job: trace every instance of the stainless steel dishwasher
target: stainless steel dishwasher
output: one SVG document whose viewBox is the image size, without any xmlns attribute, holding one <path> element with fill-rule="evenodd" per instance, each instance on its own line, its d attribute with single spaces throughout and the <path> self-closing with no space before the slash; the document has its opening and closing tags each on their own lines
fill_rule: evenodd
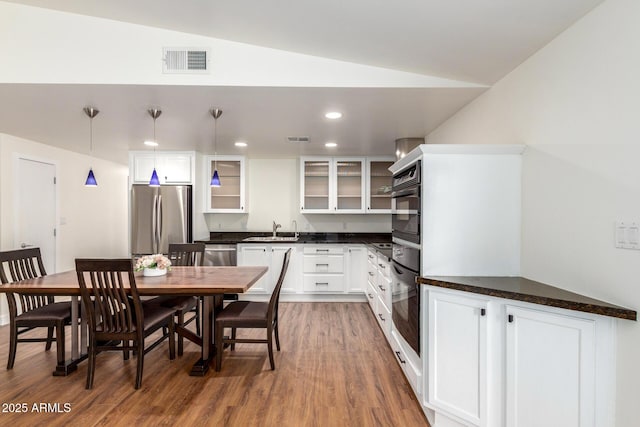
<svg viewBox="0 0 640 427">
<path fill-rule="evenodd" d="M 235 244 L 207 244 L 205 250 L 204 266 L 237 266 L 236 246 Z"/>
</svg>

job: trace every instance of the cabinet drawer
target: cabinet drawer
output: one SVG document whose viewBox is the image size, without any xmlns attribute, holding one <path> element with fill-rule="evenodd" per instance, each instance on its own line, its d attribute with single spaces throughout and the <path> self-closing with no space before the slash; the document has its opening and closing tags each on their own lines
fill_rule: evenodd
<svg viewBox="0 0 640 427">
<path fill-rule="evenodd" d="M 386 308 L 390 310 L 392 306 L 391 302 L 392 304 L 391 279 L 383 276 L 382 277 L 378 277 L 378 281 L 376 287 L 377 291 L 382 303 L 386 306 Z"/>
<path fill-rule="evenodd" d="M 344 247 L 328 246 L 316 246 L 304 245 L 303 254 L 316 254 L 321 255 L 319 254 L 330 255 L 340 255 L 344 254 Z"/>
<path fill-rule="evenodd" d="M 422 396 L 422 376 L 421 371 L 411 360 L 406 354 L 396 334 L 398 332 L 394 331 L 391 334 L 390 343 L 395 356 L 402 369 L 416 396 Z"/>
<path fill-rule="evenodd" d="M 303 278 L 303 286 L 305 292 L 332 293 L 340 293 L 344 292 L 344 276 L 340 275 L 308 275 Z"/>
<path fill-rule="evenodd" d="M 375 286 L 370 283 L 368 283 L 366 288 L 365 295 L 369 304 L 371 308 L 375 315 L 376 309 L 377 294 L 374 287 Z"/>
<path fill-rule="evenodd" d="M 392 320 L 391 313 L 383 303 L 380 295 L 378 295 L 375 313 L 376 319 L 380 325 L 388 341 L 390 338 Z"/>
<path fill-rule="evenodd" d="M 381 255 L 378 255 L 377 260 L 377 266 L 380 273 L 387 278 L 390 277 L 390 268 L 388 260 L 388 258 Z"/>
<path fill-rule="evenodd" d="M 344 273 L 344 255 L 305 255 L 303 261 L 304 273 Z"/>
<path fill-rule="evenodd" d="M 377 279 L 378 271 L 375 263 L 367 262 L 367 280 L 371 285 L 376 286 L 377 282 L 376 277 Z"/>
<path fill-rule="evenodd" d="M 370 250 L 367 253 L 367 258 L 369 262 L 375 265 L 377 265 L 377 254 L 374 252 Z"/>
</svg>

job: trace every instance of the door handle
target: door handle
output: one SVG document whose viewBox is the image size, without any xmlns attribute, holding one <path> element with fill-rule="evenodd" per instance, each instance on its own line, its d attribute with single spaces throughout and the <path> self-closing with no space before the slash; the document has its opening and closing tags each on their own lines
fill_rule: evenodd
<svg viewBox="0 0 640 427">
<path fill-rule="evenodd" d="M 23 243 L 19 246 L 22 248 L 32 247 L 33 245 L 28 244 L 24 243 Z"/>
</svg>

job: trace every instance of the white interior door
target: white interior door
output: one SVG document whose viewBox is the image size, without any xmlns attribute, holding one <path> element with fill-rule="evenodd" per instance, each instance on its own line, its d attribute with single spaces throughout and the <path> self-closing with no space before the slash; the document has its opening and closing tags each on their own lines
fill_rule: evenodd
<svg viewBox="0 0 640 427">
<path fill-rule="evenodd" d="M 17 159 L 16 203 L 14 244 L 16 248 L 39 247 L 41 251 L 43 261 L 47 274 L 55 273 L 56 257 L 56 202 L 55 179 L 55 165 L 48 163 L 22 158 Z"/>
</svg>

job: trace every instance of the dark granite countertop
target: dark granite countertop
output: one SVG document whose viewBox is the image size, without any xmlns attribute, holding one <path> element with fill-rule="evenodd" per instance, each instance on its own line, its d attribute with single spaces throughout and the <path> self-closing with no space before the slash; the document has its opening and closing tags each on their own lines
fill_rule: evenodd
<svg viewBox="0 0 640 427">
<path fill-rule="evenodd" d="M 417 283 L 468 292 L 550 306 L 630 320 L 638 320 L 636 311 L 621 307 L 545 284 L 521 277 L 466 277 L 462 276 L 448 277 L 432 276 L 434 277 L 420 277 L 416 279 Z"/>
<path fill-rule="evenodd" d="M 292 242 L 267 242 L 271 244 L 287 243 L 286 244 L 298 243 L 307 244 L 311 243 L 316 244 L 363 244 L 391 242 L 391 233 L 300 233 L 298 241 Z M 243 242 L 243 239 L 256 236 L 271 236 L 272 232 L 211 232 L 208 240 L 196 240 L 196 242 L 210 244 L 228 244 L 251 243 L 260 243 L 258 242 Z M 283 232 L 279 232 L 277 236 L 293 236 L 293 233 Z"/>
</svg>

